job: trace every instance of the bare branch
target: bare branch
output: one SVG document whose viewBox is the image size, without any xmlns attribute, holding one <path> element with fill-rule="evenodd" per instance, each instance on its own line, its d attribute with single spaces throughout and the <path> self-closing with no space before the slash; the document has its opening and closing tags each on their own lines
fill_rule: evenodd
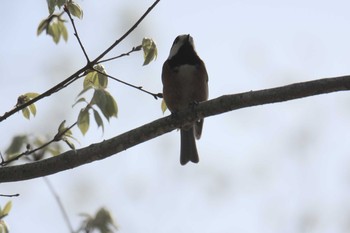
<svg viewBox="0 0 350 233">
<path fill-rule="evenodd" d="M 305 82 L 274 88 L 222 96 L 202 103 L 195 107 L 179 113 L 174 116 L 170 116 L 159 119 L 110 139 L 75 151 L 69 151 L 57 156 L 33 163 L 9 167 L 0 168 L 0 182 L 8 182 L 17 181 L 35 178 L 52 174 L 77 167 L 84 164 L 103 159 L 161 135 L 180 127 L 187 122 L 192 122 L 198 119 L 211 116 L 238 109 L 260 105 L 275 103 L 339 91 L 350 90 L 350 76 L 341 76 L 343 77 L 329 78 Z"/>
<path fill-rule="evenodd" d="M 99 64 L 113 60 L 126 56 L 128 56 L 132 53 L 138 51 L 140 51 L 142 49 L 142 45 L 138 45 L 140 46 L 133 47 L 130 51 L 119 55 L 114 57 L 102 60 L 101 60 L 98 62 Z"/>
<path fill-rule="evenodd" d="M 67 213 L 64 207 L 62 202 L 61 201 L 59 196 L 55 190 L 53 186 L 47 177 L 43 177 L 43 178 L 51 193 L 54 197 L 58 205 L 63 216 L 70 233 L 74 233 L 74 231 L 71 223 Z"/>
<path fill-rule="evenodd" d="M 93 67 L 94 72 L 95 70 L 96 72 L 106 76 L 113 80 L 121 83 L 125 85 L 136 89 L 146 93 L 152 96 L 156 99 L 161 98 L 163 97 L 162 93 L 153 93 L 146 90 L 144 90 L 142 86 L 136 86 L 127 82 L 121 80 L 112 76 L 102 72 L 94 68 Z"/>
<path fill-rule="evenodd" d="M 67 14 L 70 20 L 73 27 L 75 37 L 76 37 L 81 48 L 87 61 L 87 63 L 90 63 L 90 60 L 82 43 L 75 25 L 74 20 L 71 15 L 68 9 L 65 4 L 64 9 L 64 10 Z"/>
</svg>

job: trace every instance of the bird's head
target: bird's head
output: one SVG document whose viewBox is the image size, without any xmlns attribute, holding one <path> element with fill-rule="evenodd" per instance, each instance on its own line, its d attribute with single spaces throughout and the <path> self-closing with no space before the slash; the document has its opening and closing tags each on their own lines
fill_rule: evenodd
<svg viewBox="0 0 350 233">
<path fill-rule="evenodd" d="M 171 48 L 170 53 L 168 59 L 170 59 L 172 58 L 179 53 L 183 53 L 194 52 L 195 54 L 195 48 L 194 44 L 193 39 L 189 34 L 183 34 L 185 35 L 180 35 L 176 37 Z"/>
</svg>

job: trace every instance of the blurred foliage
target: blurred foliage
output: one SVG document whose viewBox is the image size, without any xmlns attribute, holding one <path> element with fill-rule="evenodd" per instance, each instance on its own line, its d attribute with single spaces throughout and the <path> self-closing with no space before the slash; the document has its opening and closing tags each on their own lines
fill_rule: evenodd
<svg viewBox="0 0 350 233">
<path fill-rule="evenodd" d="M 49 146 L 45 146 L 49 140 L 48 137 L 42 137 L 38 136 L 34 137 L 31 137 L 27 135 L 16 135 L 12 140 L 9 146 L 5 151 L 6 160 L 12 160 L 20 155 L 27 155 L 26 158 L 32 161 L 37 161 L 43 159 L 45 155 L 55 156 L 61 153 L 62 149 L 60 145 L 56 143 Z M 33 153 L 29 154 L 29 152 L 34 148 L 38 148 L 40 147 L 44 147 L 38 150 Z"/>
<path fill-rule="evenodd" d="M 79 231 L 88 232 L 112 233 L 117 231 L 119 229 L 118 228 L 113 219 L 110 212 L 106 209 L 104 208 L 100 208 L 94 217 L 87 214 L 81 214 L 84 218 Z"/>
</svg>

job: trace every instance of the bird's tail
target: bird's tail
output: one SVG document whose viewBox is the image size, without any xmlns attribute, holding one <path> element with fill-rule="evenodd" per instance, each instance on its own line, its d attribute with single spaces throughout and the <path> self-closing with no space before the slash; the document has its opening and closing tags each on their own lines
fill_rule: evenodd
<svg viewBox="0 0 350 233">
<path fill-rule="evenodd" d="M 196 144 L 194 132 L 194 128 L 192 127 L 188 129 L 182 129 L 180 130 L 181 134 L 181 144 L 180 157 L 180 161 L 181 165 L 185 165 L 186 163 L 190 161 L 194 163 L 198 163 L 199 162 L 199 158 L 196 146 Z"/>
</svg>

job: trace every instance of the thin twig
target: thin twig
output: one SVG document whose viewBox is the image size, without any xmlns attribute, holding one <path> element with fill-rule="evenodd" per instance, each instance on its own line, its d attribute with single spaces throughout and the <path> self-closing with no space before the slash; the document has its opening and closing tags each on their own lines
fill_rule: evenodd
<svg viewBox="0 0 350 233">
<path fill-rule="evenodd" d="M 70 221 L 67 213 L 64 207 L 62 202 L 61 201 L 59 196 L 53 187 L 51 183 L 47 177 L 43 177 L 43 178 L 51 193 L 54 197 L 59 207 L 65 221 L 68 228 L 71 233 L 75 233 L 74 232 L 72 225 Z"/>
<path fill-rule="evenodd" d="M 54 142 L 54 139 L 51 140 L 40 146 L 32 150 L 28 150 L 23 152 L 20 154 L 5 161 L 2 161 L 0 164 L 0 166 L 5 166 L 17 160 L 26 155 L 32 154 L 39 150 L 40 150 L 49 145 L 53 142 Z"/>
<path fill-rule="evenodd" d="M 115 57 L 110 58 L 102 60 L 99 61 L 98 64 L 106 62 L 120 58 L 126 56 L 128 56 L 132 53 L 138 51 L 140 51 L 142 47 L 140 44 L 139 46 L 135 47 L 132 48 L 129 52 L 121 54 Z"/>
<path fill-rule="evenodd" d="M 131 32 L 137 28 L 137 27 L 143 20 L 153 9 L 160 1 L 161 0 L 156 0 L 147 10 L 133 26 L 123 35 L 117 40 L 108 48 L 103 52 L 96 58 L 91 62 L 94 64 L 96 64 L 108 53 L 116 46 L 126 38 Z"/>
<path fill-rule="evenodd" d="M 0 197 L 16 197 L 20 196 L 20 194 L 0 194 Z"/>
<path fill-rule="evenodd" d="M 144 90 L 142 86 L 136 86 L 132 84 L 126 82 L 112 76 L 102 72 L 94 68 L 93 69 L 93 70 L 100 74 L 104 75 L 116 81 L 128 86 L 136 89 L 146 93 L 152 96 L 156 99 L 161 98 L 163 97 L 162 93 L 154 93 Z"/>
<path fill-rule="evenodd" d="M 72 83 L 81 77 L 82 76 L 78 76 L 83 73 L 91 67 L 87 66 L 84 66 L 84 67 L 77 71 L 66 79 L 38 96 L 28 101 L 23 104 L 17 106 L 11 110 L 7 112 L 4 113 L 0 118 L 0 122 L 1 122 L 6 119 L 10 116 L 19 111 L 38 101 L 55 93 L 66 87 L 67 82 L 68 83 Z"/>
<path fill-rule="evenodd" d="M 71 15 L 67 7 L 65 6 L 64 5 L 64 10 L 67 14 L 70 20 L 73 27 L 75 37 L 76 37 L 81 48 L 83 52 L 88 64 L 90 63 L 90 60 L 84 47 L 78 34 L 78 32 L 75 25 L 74 20 Z"/>
</svg>

